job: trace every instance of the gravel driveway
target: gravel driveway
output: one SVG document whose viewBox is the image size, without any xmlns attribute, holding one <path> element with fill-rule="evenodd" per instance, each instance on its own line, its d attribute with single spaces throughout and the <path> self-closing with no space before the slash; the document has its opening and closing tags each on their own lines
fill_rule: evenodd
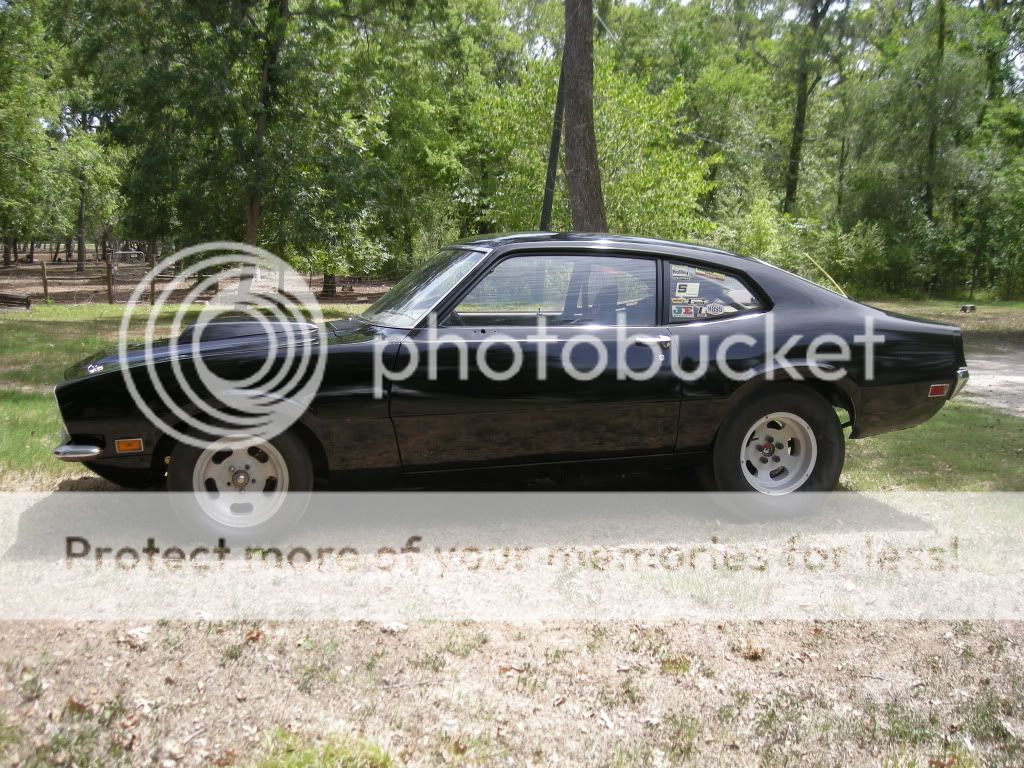
<svg viewBox="0 0 1024 768">
<path fill-rule="evenodd" d="M 968 364 L 970 371 L 970 380 L 963 394 L 965 400 L 1011 412 L 1024 417 L 1024 347 L 999 347 L 997 348 L 983 348 L 976 353 L 968 355 Z"/>
</svg>

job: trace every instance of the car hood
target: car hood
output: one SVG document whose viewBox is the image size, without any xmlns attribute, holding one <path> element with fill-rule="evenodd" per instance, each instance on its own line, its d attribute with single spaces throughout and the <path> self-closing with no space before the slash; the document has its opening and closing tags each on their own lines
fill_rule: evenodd
<svg viewBox="0 0 1024 768">
<path fill-rule="evenodd" d="M 307 322 L 262 322 L 252 319 L 219 318 L 208 323 L 190 325 L 178 337 L 157 340 L 148 345 L 142 343 L 126 345 L 123 361 L 118 349 L 102 351 L 76 363 L 65 371 L 65 380 L 72 380 L 120 369 L 124 363 L 128 368 L 148 363 L 159 363 L 173 358 L 186 359 L 198 354 L 205 356 L 223 354 L 269 346 L 272 338 L 277 346 L 302 343 L 319 338 L 325 332 L 319 325 Z M 335 333 L 335 327 L 328 323 L 326 333 Z"/>
</svg>

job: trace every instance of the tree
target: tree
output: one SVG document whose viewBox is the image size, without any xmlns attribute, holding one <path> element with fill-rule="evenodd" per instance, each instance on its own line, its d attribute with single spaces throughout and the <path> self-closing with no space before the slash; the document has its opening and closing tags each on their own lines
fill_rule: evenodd
<svg viewBox="0 0 1024 768">
<path fill-rule="evenodd" d="M 593 53 L 593 0 L 565 0 L 565 169 L 573 230 L 603 232 L 607 229 L 594 124 Z"/>
<path fill-rule="evenodd" d="M 54 207 L 59 195 L 59 150 L 45 128 L 58 119 L 59 101 L 48 78 L 57 64 L 56 55 L 46 38 L 41 3 L 32 0 L 0 4 L 0 108 L 0 161 L 4 170 L 0 175 L 0 232 L 4 245 L 4 265 L 9 265 L 15 254 L 14 243 L 19 239 L 31 239 L 45 231 L 59 231 L 66 221 L 59 221 Z"/>
<path fill-rule="evenodd" d="M 797 58 L 794 111 L 788 157 L 785 172 L 785 190 L 782 208 L 785 213 L 793 213 L 796 203 L 800 172 L 800 167 L 807 122 L 808 107 L 811 94 L 818 84 L 822 76 L 821 72 L 812 72 L 815 50 L 819 44 L 822 25 L 834 0 L 802 0 L 798 11 L 806 18 L 804 28 L 797 31 Z"/>
</svg>

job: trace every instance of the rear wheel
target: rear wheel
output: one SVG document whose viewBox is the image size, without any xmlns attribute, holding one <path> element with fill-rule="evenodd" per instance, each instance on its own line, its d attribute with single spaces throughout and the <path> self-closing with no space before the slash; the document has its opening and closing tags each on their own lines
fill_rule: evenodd
<svg viewBox="0 0 1024 768">
<path fill-rule="evenodd" d="M 183 444 L 174 446 L 167 476 L 169 491 L 175 492 L 175 506 L 179 516 L 189 529 L 225 535 L 243 536 L 250 539 L 283 533 L 295 525 L 304 514 L 314 479 L 310 457 L 302 441 L 293 434 L 286 432 L 270 440 L 243 435 L 217 437 L 201 448 Z"/>
<path fill-rule="evenodd" d="M 755 491 L 768 495 L 783 495 L 798 491 L 829 491 L 834 489 L 840 477 L 845 457 L 845 439 L 838 419 L 831 405 L 816 391 L 797 385 L 782 384 L 762 390 L 739 405 L 720 430 L 715 442 L 712 463 L 716 484 L 721 491 Z"/>
</svg>

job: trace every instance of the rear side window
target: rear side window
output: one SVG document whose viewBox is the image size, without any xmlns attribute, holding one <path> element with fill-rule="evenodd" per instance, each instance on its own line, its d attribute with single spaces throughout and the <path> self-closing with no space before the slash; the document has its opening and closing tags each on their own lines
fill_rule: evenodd
<svg viewBox="0 0 1024 768">
<path fill-rule="evenodd" d="M 762 309 L 764 305 L 742 279 L 733 274 L 702 266 L 678 262 L 666 262 L 666 305 L 670 307 L 669 319 L 672 324 L 717 319 L 748 311 Z"/>
</svg>

